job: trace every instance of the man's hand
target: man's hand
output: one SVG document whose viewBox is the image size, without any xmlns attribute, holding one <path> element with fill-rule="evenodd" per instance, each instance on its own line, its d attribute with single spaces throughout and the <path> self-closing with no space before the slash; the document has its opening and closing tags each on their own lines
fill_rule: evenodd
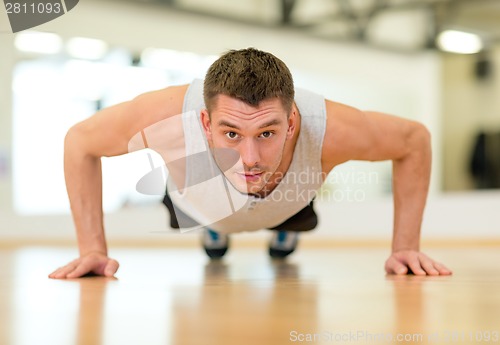
<svg viewBox="0 0 500 345">
<path fill-rule="evenodd" d="M 119 263 L 115 260 L 108 257 L 104 254 L 96 252 L 92 252 L 75 260 L 64 266 L 59 268 L 49 275 L 49 278 L 57 279 L 74 278 L 78 278 L 90 273 L 92 273 L 100 276 L 113 277 L 119 267 Z"/>
<path fill-rule="evenodd" d="M 435 261 L 419 251 L 409 250 L 405 250 L 401 251 L 393 252 L 387 260 L 385 264 L 385 271 L 389 274 L 404 275 L 410 273 L 417 275 L 429 275 L 433 276 L 442 275 L 451 275 L 452 271 L 442 264 Z"/>
</svg>

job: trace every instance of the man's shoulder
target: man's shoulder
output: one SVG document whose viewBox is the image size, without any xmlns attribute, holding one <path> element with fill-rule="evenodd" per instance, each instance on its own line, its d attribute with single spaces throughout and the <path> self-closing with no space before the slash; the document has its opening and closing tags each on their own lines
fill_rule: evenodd
<svg viewBox="0 0 500 345">
<path fill-rule="evenodd" d="M 190 84 L 185 84 L 183 85 L 168 86 L 162 89 L 147 92 L 140 95 L 133 99 L 128 108 L 130 113 L 137 114 L 131 117 L 136 121 L 141 117 L 143 124 L 147 126 L 165 119 L 182 113 L 183 109 L 184 98 Z M 140 117 L 136 116 L 140 113 Z"/>
<path fill-rule="evenodd" d="M 187 84 L 175 85 L 174 85 L 166 87 L 166 88 L 162 90 L 164 91 L 164 95 L 172 99 L 176 98 L 177 99 L 183 99 L 185 96 L 189 88 L 191 87 L 192 83 Z"/>
</svg>

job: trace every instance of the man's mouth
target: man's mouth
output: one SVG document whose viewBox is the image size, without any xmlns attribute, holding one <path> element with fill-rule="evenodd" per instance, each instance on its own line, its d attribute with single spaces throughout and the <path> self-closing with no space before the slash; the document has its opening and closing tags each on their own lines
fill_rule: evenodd
<svg viewBox="0 0 500 345">
<path fill-rule="evenodd" d="M 260 179 L 263 174 L 263 172 L 239 172 L 236 174 L 247 181 L 256 181 Z"/>
</svg>

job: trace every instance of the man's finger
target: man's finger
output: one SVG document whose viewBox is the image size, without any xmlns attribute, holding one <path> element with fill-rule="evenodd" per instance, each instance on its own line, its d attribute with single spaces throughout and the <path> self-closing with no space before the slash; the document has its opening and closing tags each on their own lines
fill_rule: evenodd
<svg viewBox="0 0 500 345">
<path fill-rule="evenodd" d="M 439 275 L 439 271 L 434 267 L 434 262 L 430 259 L 427 257 L 420 257 L 420 262 L 421 266 L 425 271 L 428 275 L 430 275 L 434 276 Z"/>
<path fill-rule="evenodd" d="M 409 259 L 408 262 L 408 266 L 415 275 L 426 275 L 426 271 L 421 267 L 421 264 L 418 258 L 416 257 Z"/>
<path fill-rule="evenodd" d="M 408 270 L 406 266 L 391 256 L 387 261 L 385 267 L 387 273 L 390 274 L 404 275 L 406 274 Z"/>
<path fill-rule="evenodd" d="M 435 261 L 434 266 L 438 271 L 440 275 L 451 275 L 452 273 L 453 272 L 444 265 L 438 262 L 436 262 Z"/>
<path fill-rule="evenodd" d="M 110 259 L 107 264 L 104 271 L 104 275 L 108 277 L 112 277 L 117 271 L 119 267 L 119 263 L 115 260 L 114 259 Z"/>
<path fill-rule="evenodd" d="M 49 273 L 49 278 L 50 278 L 54 279 L 60 271 L 63 268 L 61 267 L 58 268 L 50 274 Z"/>
<path fill-rule="evenodd" d="M 71 272 L 76 268 L 75 264 L 71 263 L 67 265 L 60 268 L 54 272 L 53 277 L 53 278 L 57 279 L 61 279 L 66 278 L 67 274 Z"/>
<path fill-rule="evenodd" d="M 89 264 L 85 263 L 81 263 L 72 271 L 65 276 L 70 279 L 80 277 L 88 273 L 92 270 L 92 268 Z"/>
</svg>

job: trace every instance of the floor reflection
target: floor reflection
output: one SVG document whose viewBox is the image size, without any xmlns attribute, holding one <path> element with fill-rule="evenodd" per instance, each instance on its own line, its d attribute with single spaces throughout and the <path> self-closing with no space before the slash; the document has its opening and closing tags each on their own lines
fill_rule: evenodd
<svg viewBox="0 0 500 345">
<path fill-rule="evenodd" d="M 2 269 L 0 275 L 0 329 L 0 344 L 10 344 L 16 335 L 10 333 L 13 328 L 13 318 L 15 307 L 13 292 L 14 290 L 14 283 L 13 278 L 14 274 L 13 269 L 15 267 L 13 257 L 13 252 L 10 250 L 0 250 L 0 261 L 2 265 Z"/>
<path fill-rule="evenodd" d="M 387 344 L 379 335 L 423 335 L 420 339 L 403 339 L 403 343 L 453 343 L 455 338 L 465 344 L 476 342 L 470 335 L 494 339 L 500 317 L 500 269 L 497 263 L 500 257 L 498 249 L 468 251 L 466 261 L 462 250 L 449 250 L 449 261 L 455 261 L 455 275 L 448 277 L 385 276 L 379 266 L 386 255 L 385 251 L 349 250 L 311 250 L 289 262 L 271 261 L 259 251 L 247 249 L 223 261 L 208 262 L 197 250 L 124 250 L 118 254 L 123 265 L 118 280 L 100 277 L 91 277 L 75 280 L 51 280 L 46 276 L 56 265 L 69 260 L 75 253 L 70 250 L 31 248 L 0 252 L 0 258 L 4 267 L 0 272 L 0 344 L 13 345 L 35 344 L 70 345 L 145 344 L 149 345 L 184 344 L 222 345 L 231 344 L 288 344 L 292 343 Z M 350 339 L 361 332 L 362 337 Z"/>
<path fill-rule="evenodd" d="M 428 328 L 425 322 L 426 318 L 425 300 L 423 290 L 423 285 L 428 281 L 429 277 L 415 276 L 416 275 L 401 276 L 387 275 L 386 280 L 392 283 L 393 292 L 392 296 L 393 302 L 394 323 L 393 330 L 394 335 L 401 333 L 412 335 L 414 334 L 418 338 L 420 333 L 426 333 Z M 418 341 L 416 339 L 411 341 Z"/>
<path fill-rule="evenodd" d="M 221 261 L 210 261 L 204 267 L 202 280 L 195 284 L 176 284 L 174 275 L 169 286 L 140 286 L 140 278 L 134 283 L 99 277 L 90 277 L 78 280 L 61 282 L 68 284 L 77 284 L 79 289 L 79 302 L 75 345 L 88 344 L 135 343 L 141 339 L 149 344 L 240 344 L 271 343 L 276 344 L 289 342 L 290 332 L 297 330 L 301 332 L 315 332 L 317 325 L 317 299 L 316 284 L 297 284 L 300 277 L 300 265 L 281 261 L 271 261 L 265 265 L 261 263 L 228 263 Z M 145 310 L 149 311 L 147 315 L 140 313 Z"/>
<path fill-rule="evenodd" d="M 305 330 L 315 333 L 317 325 L 317 293 L 316 286 L 312 284 L 297 284 L 300 274 L 300 265 L 281 261 L 272 261 L 264 267 L 260 264 L 229 264 L 219 261 L 211 261 L 204 268 L 204 284 L 198 287 L 176 289 L 174 297 L 174 331 L 172 343 L 193 344 L 278 344 L 290 342 L 290 333 L 294 330 Z"/>
<path fill-rule="evenodd" d="M 93 277 L 87 277 L 78 281 L 80 291 L 77 336 L 76 344 L 81 345 L 86 345 L 90 344 L 101 345 L 103 342 L 104 312 L 104 307 L 106 304 L 106 293 L 109 281 L 113 281 L 117 280 L 113 278 Z"/>
</svg>

